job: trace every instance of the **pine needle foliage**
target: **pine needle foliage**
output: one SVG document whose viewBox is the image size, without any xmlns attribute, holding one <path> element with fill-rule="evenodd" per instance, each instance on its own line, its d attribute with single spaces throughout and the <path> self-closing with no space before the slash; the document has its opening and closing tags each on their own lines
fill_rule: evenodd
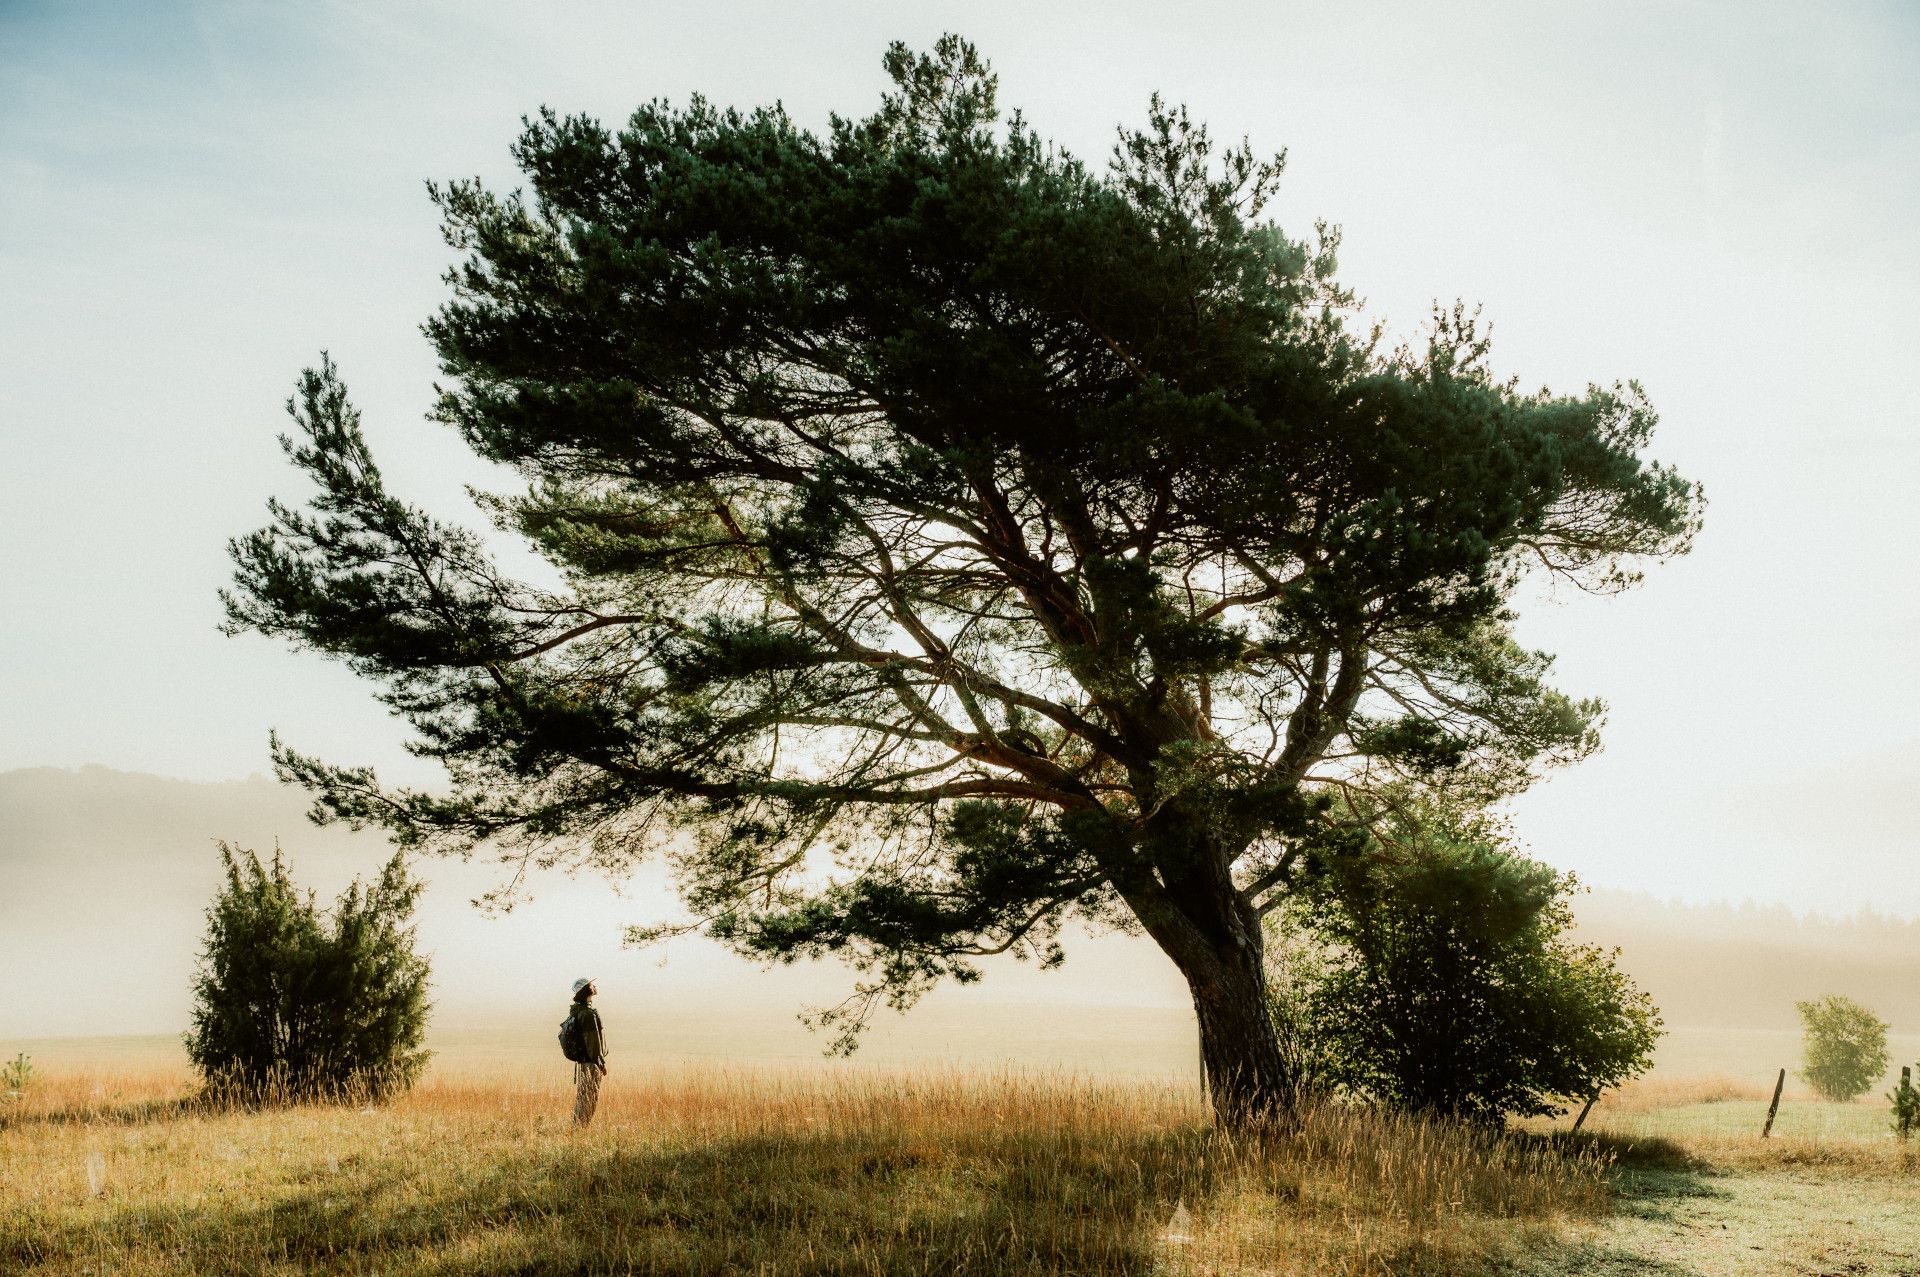
<svg viewBox="0 0 1920 1277">
<path fill-rule="evenodd" d="M 1897 1138 L 1904 1142 L 1912 1137 L 1916 1129 L 1920 1129 L 1920 1089 L 1913 1084 L 1910 1071 L 1903 1071 L 1901 1082 L 1886 1095 L 1890 1105 L 1890 1126 Z"/>
<path fill-rule="evenodd" d="M 208 928 L 195 981 L 191 1029 L 185 1037 L 189 1057 L 210 1087 L 246 1098 L 383 1098 L 412 1086 L 430 1055 L 422 1047 L 428 1010 L 429 963 L 415 951 L 411 918 L 421 889 L 397 853 L 370 884 L 356 880 L 328 912 L 318 909 L 313 893 L 297 888 L 277 846 L 270 861 L 221 843 L 226 882 L 207 911 Z"/>
<path fill-rule="evenodd" d="M 0 1067 L 0 1102 L 16 1102 L 22 1098 L 35 1076 L 35 1070 L 27 1053 L 20 1052 L 10 1061 Z"/>
</svg>

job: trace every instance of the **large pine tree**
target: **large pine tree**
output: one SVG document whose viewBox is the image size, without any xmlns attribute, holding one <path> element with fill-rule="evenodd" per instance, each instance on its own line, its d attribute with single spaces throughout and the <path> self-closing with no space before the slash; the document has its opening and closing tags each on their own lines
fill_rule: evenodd
<svg viewBox="0 0 1920 1277">
<path fill-rule="evenodd" d="M 888 51 L 893 88 L 874 115 L 810 134 L 780 112 L 647 104 L 620 129 L 543 112 L 514 148 L 531 190 L 502 196 L 470 181 L 434 189 L 460 263 L 429 333 L 450 380 L 436 411 L 477 453 L 523 474 L 526 491 L 488 501 L 491 516 L 554 563 L 564 585 L 540 589 L 502 577 L 475 536 L 436 522 L 387 493 L 331 364 L 302 379 L 288 448 L 319 494 L 237 544 L 230 621 L 344 658 L 416 729 L 418 751 L 447 765 L 448 789 L 407 792 L 275 745 L 281 773 L 313 787 L 322 817 L 385 824 L 406 845 L 627 865 L 654 851 L 672 855 L 698 926 L 750 956 L 840 955 L 867 972 L 842 1021 L 855 1030 L 880 998 L 904 1005 L 940 977 L 973 978 L 977 956 L 1011 950 L 1058 960 L 1057 928 L 1073 914 L 1144 929 L 1189 981 L 1220 1116 L 1241 1123 L 1283 1106 L 1291 1081 L 1264 1005 L 1261 920 L 1315 857 L 1349 836 L 1328 795 L 1409 783 L 1493 796 L 1593 747 L 1597 706 L 1550 689 L 1546 657 L 1515 645 L 1506 600 L 1530 571 L 1615 589 L 1638 558 L 1683 551 L 1699 520 L 1696 488 L 1640 456 L 1655 419 L 1636 388 L 1524 394 L 1488 374 L 1484 336 L 1466 313 L 1439 313 L 1424 344 L 1389 351 L 1353 327 L 1353 299 L 1333 282 L 1333 236 L 1293 240 L 1261 216 L 1280 165 L 1211 143 L 1204 129 L 1160 102 L 1096 171 L 996 112 L 994 79 L 969 45 L 949 36 L 929 55 Z"/>
</svg>

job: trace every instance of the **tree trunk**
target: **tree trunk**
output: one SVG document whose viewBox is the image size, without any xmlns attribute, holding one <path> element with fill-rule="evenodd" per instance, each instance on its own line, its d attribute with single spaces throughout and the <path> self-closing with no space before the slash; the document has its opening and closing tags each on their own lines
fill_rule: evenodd
<svg viewBox="0 0 1920 1277">
<path fill-rule="evenodd" d="M 1243 1131 L 1290 1119 L 1296 1106 L 1299 1079 L 1291 1056 L 1284 1050 L 1270 1011 L 1264 965 L 1264 936 L 1259 913 L 1233 881 L 1234 849 L 1215 842 L 1206 821 L 1172 806 L 1158 814 L 1146 843 L 1156 874 L 1123 876 L 1115 882 L 1134 915 L 1186 978 L 1195 1007 L 1205 1081 L 1218 1123 L 1227 1130 Z"/>
<path fill-rule="evenodd" d="M 1269 1009 L 1259 951 L 1249 946 L 1242 946 L 1196 963 L 1186 973 L 1198 1020 L 1202 1062 L 1217 1122 L 1229 1130 L 1246 1130 L 1289 1118 L 1295 1105 L 1298 1080 L 1279 1041 Z"/>
</svg>

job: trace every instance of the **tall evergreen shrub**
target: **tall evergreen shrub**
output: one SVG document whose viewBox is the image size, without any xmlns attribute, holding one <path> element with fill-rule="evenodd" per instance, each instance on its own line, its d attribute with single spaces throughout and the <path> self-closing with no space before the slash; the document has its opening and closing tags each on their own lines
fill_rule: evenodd
<svg viewBox="0 0 1920 1277">
<path fill-rule="evenodd" d="M 185 1039 L 190 1059 L 210 1085 L 252 1097 L 321 1098 L 357 1095 L 378 1098 L 410 1088 L 430 1055 L 421 1047 L 428 1010 L 429 963 L 415 951 L 412 917 L 422 885 L 409 876 L 400 856 L 393 857 L 370 885 L 356 880 L 328 912 L 318 909 L 313 893 L 297 888 L 278 849 L 266 864 L 253 852 L 220 844 L 227 881 L 207 911 L 208 929 L 194 984 L 193 1026 Z"/>
<path fill-rule="evenodd" d="M 1920 1129 L 1920 1089 L 1914 1086 L 1909 1072 L 1904 1069 L 1900 1084 L 1888 1093 L 1887 1097 L 1891 1105 L 1890 1122 L 1893 1132 L 1903 1143 L 1911 1138 L 1916 1129 Z"/>
</svg>

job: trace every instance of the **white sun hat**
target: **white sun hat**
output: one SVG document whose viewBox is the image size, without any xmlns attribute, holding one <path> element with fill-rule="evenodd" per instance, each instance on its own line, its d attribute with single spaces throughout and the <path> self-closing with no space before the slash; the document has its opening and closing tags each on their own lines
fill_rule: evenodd
<svg viewBox="0 0 1920 1277">
<path fill-rule="evenodd" d="M 575 980 L 572 985 L 572 992 L 576 997 L 584 990 L 592 985 L 593 981 L 588 978 L 581 978 Z"/>
</svg>

